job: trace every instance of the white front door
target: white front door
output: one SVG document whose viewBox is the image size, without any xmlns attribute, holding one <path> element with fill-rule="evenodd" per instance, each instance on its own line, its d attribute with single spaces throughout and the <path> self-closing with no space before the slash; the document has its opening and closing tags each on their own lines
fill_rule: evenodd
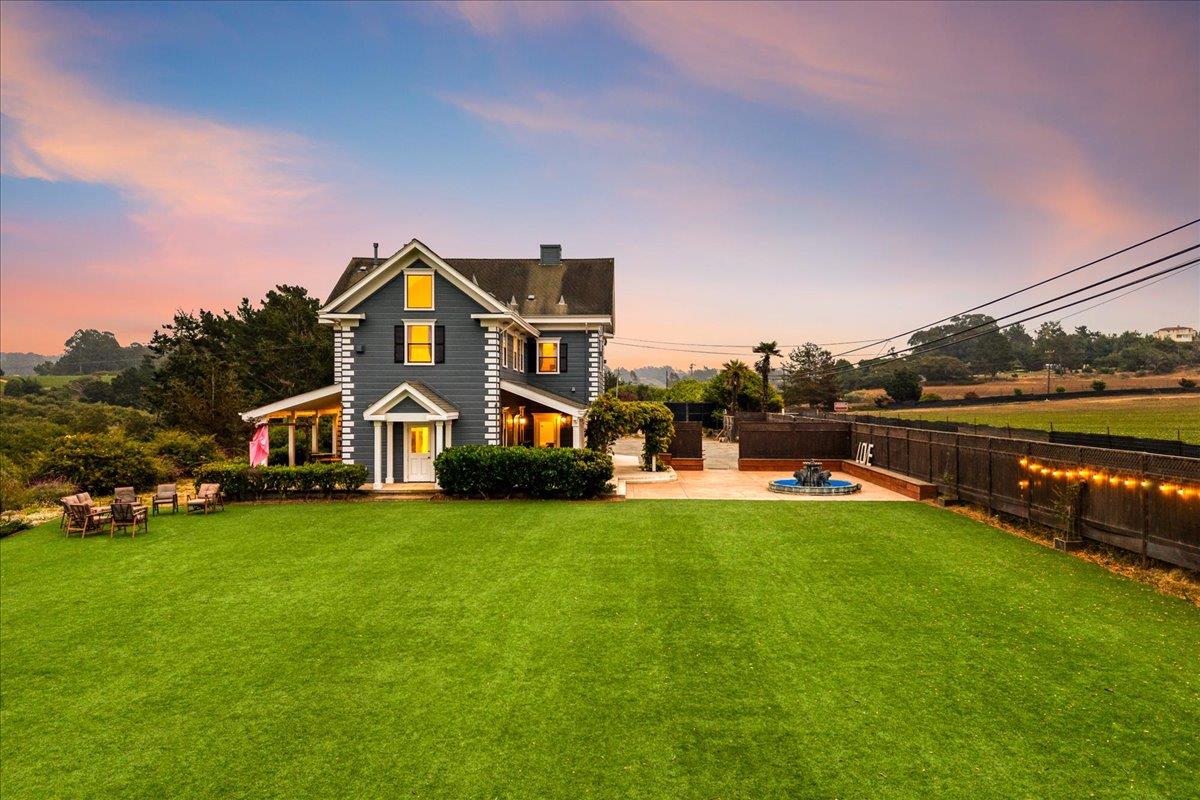
<svg viewBox="0 0 1200 800">
<path fill-rule="evenodd" d="M 432 482 L 434 478 L 432 444 L 433 423 L 405 423 L 404 442 L 404 482 Z"/>
</svg>

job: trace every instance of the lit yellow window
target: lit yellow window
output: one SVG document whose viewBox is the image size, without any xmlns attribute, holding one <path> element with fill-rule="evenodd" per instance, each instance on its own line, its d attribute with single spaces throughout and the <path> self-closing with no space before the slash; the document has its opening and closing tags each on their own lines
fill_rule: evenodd
<svg viewBox="0 0 1200 800">
<path fill-rule="evenodd" d="M 406 274 L 406 309 L 413 310 L 430 310 L 434 309 L 433 290 L 433 274 Z"/>
<path fill-rule="evenodd" d="M 410 455 L 427 455 L 430 451 L 429 425 L 414 425 L 410 430 Z"/>
<path fill-rule="evenodd" d="M 407 338 L 406 342 L 407 354 L 407 363 L 414 364 L 433 364 L 433 325 L 409 325 L 407 329 Z"/>
<path fill-rule="evenodd" d="M 559 370 L 558 360 L 559 362 L 559 343 L 556 341 L 538 341 L 538 372 L 543 373 L 557 373 Z"/>
</svg>

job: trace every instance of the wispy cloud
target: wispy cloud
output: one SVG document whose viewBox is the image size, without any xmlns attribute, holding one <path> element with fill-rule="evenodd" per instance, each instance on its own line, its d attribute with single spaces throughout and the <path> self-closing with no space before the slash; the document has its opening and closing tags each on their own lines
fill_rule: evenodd
<svg viewBox="0 0 1200 800">
<path fill-rule="evenodd" d="M 1123 175 L 1108 162 L 1109 153 L 1140 146 L 1149 160 L 1194 149 L 1197 79 L 1185 65 L 1197 61 L 1194 53 L 1179 50 L 1152 11 L 1129 6 L 1075 7 L 1032 6 L 1017 14 L 989 5 L 838 3 L 834 4 L 626 2 L 606 6 L 608 20 L 694 83 L 754 101 L 790 108 L 807 115 L 839 118 L 876 136 L 913 143 L 923 159 L 938 161 L 970 178 L 980 191 L 1008 203 L 1019 213 L 1034 214 L 1066 236 L 1137 230 L 1154 223 L 1144 201 L 1121 186 Z M 539 12 L 527 8 L 469 3 L 458 6 L 480 35 L 508 36 L 523 26 L 540 28 L 572 19 L 561 8 Z M 579 136 L 589 120 L 552 114 L 526 104 L 492 109 L 495 121 Z M 1144 122 L 1155 117 L 1153 131 L 1139 131 L 1133 120 Z"/>
<path fill-rule="evenodd" d="M 444 97 L 448 102 L 485 121 L 516 131 L 534 134 L 552 134 L 567 135 L 581 140 L 630 142 L 644 140 L 651 135 L 646 127 L 617 120 L 600 113 L 595 103 L 573 101 L 548 92 L 538 92 L 520 101 L 505 101 L 453 96 Z"/>
<path fill-rule="evenodd" d="M 6 3 L 0 55 L 4 115 L 8 124 L 3 142 L 2 169 L 9 176 L 57 181 L 78 181 L 110 185 L 143 206 L 185 215 L 249 223 L 277 221 L 317 190 L 316 184 L 302 177 L 303 139 L 292 134 L 229 125 L 196 115 L 114 97 L 83 77 L 64 70 L 55 56 L 77 45 L 65 28 L 70 18 L 37 6 Z"/>
</svg>

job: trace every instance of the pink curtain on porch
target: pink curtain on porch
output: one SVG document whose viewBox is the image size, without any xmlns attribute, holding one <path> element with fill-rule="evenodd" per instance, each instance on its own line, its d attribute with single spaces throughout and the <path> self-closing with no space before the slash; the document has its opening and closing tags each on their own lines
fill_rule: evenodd
<svg viewBox="0 0 1200 800">
<path fill-rule="evenodd" d="M 268 461 L 270 445 L 269 444 L 269 433 L 267 424 L 260 424 L 257 427 L 249 445 L 249 460 L 251 466 L 267 465 Z"/>
</svg>

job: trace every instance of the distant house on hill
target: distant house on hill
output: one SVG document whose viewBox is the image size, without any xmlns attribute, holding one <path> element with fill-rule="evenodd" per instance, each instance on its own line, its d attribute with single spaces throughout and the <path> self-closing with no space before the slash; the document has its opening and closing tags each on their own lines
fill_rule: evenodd
<svg viewBox="0 0 1200 800">
<path fill-rule="evenodd" d="M 1163 340 L 1168 340 L 1187 343 L 1196 341 L 1197 335 L 1196 329 L 1185 326 L 1162 327 L 1151 334 L 1156 338 Z"/>
</svg>

